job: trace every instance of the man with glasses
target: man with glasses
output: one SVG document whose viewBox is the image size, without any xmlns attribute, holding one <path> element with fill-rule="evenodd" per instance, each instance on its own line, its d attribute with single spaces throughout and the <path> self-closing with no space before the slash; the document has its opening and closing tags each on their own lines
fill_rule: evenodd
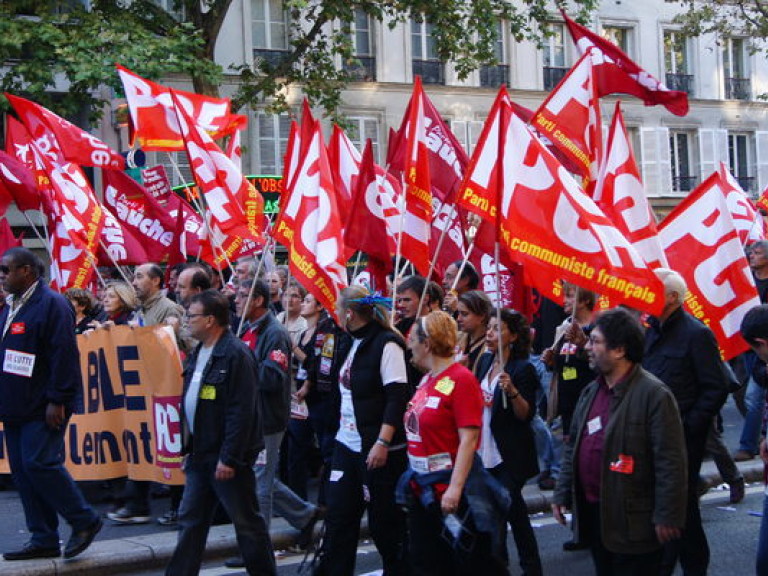
<svg viewBox="0 0 768 576">
<path fill-rule="evenodd" d="M 265 520 L 259 513 L 253 467 L 257 453 L 263 446 L 255 389 L 256 367 L 250 351 L 229 331 L 229 303 L 226 297 L 213 289 L 192 296 L 188 314 L 190 334 L 201 343 L 189 357 L 185 366 L 181 424 L 184 444 L 186 484 L 179 515 L 180 532 L 176 548 L 166 570 L 167 576 L 198 574 L 215 505 L 220 502 L 233 522 L 244 565 L 250 574 L 275 575 L 276 570 L 271 541 Z"/>
<path fill-rule="evenodd" d="M 583 390 L 574 411 L 570 435 L 563 454 L 563 460 L 552 507 L 555 518 L 564 525 L 566 508 L 573 508 L 574 541 L 590 545 L 597 575 L 643 576 L 658 573 L 662 557 L 662 544 L 679 538 L 685 520 L 686 458 L 682 425 L 673 394 L 661 381 L 642 368 L 644 337 L 640 324 L 628 311 L 619 308 L 601 314 L 597 319 L 586 346 L 590 364 L 599 376 Z"/>
<path fill-rule="evenodd" d="M 0 325 L 4 326 L 0 343 L 0 420 L 4 424 L 5 439 L 11 471 L 23 505 L 30 541 L 20 549 L 3 554 L 5 561 L 60 557 L 61 553 L 58 529 L 58 514 L 72 526 L 72 533 L 64 551 L 65 558 L 72 558 L 87 549 L 102 526 L 101 518 L 88 504 L 64 466 L 64 436 L 68 421 L 81 394 L 82 383 L 79 356 L 74 329 L 74 312 L 64 297 L 52 291 L 40 277 L 43 263 L 28 249 L 16 247 L 6 251 L 0 264 L 0 282 L 11 298 L 0 314 Z"/>
</svg>

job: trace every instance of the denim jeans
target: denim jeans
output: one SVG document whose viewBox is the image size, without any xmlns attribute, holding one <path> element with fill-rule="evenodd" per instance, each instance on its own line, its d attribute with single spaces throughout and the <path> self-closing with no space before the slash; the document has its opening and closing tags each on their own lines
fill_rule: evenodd
<svg viewBox="0 0 768 576">
<path fill-rule="evenodd" d="M 315 506 L 299 497 L 277 478 L 280 449 L 284 431 L 264 436 L 266 456 L 266 464 L 256 464 L 255 469 L 258 485 L 258 497 L 260 509 L 269 528 L 273 510 L 287 521 L 294 528 L 300 530 L 305 527 L 315 513 Z"/>
<path fill-rule="evenodd" d="M 750 377 L 745 396 L 746 413 L 740 439 L 739 449 L 754 455 L 758 453 L 758 446 L 762 422 L 763 408 L 766 397 L 766 391 L 756 383 L 754 379 Z"/>
<path fill-rule="evenodd" d="M 768 491 L 764 497 L 763 512 L 760 528 L 757 548 L 756 565 L 756 572 L 757 576 L 768 576 Z"/>
<path fill-rule="evenodd" d="M 64 434 L 66 426 L 56 430 L 50 428 L 43 419 L 20 424 L 5 424 L 5 437 L 11 471 L 23 505 L 28 530 L 31 535 L 31 545 L 46 548 L 59 548 L 58 519 L 59 513 L 71 526 L 74 533 L 91 527 L 97 520 L 99 516 L 87 503 L 79 489 L 64 466 Z"/>
<path fill-rule="evenodd" d="M 276 575 L 276 566 L 270 537 L 266 523 L 259 511 L 256 495 L 256 481 L 253 470 L 247 466 L 237 467 L 233 479 L 220 481 L 214 478 L 217 461 L 195 461 L 191 457 L 186 466 L 186 483 L 179 513 L 180 530 L 176 548 L 166 570 L 166 576 L 192 576 L 199 573 L 208 534 L 217 501 L 221 503 L 233 523 L 240 551 L 248 573 L 253 576 Z"/>
</svg>

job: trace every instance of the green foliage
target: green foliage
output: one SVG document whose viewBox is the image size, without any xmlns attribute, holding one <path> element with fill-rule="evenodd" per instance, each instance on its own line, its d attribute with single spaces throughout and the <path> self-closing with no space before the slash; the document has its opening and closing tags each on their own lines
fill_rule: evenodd
<svg viewBox="0 0 768 576">
<path fill-rule="evenodd" d="M 8 64 L 0 83 L 3 90 L 27 96 L 67 116 L 87 111 L 93 119 L 101 113 L 106 87 L 121 90 L 113 65 L 116 61 L 151 79 L 171 75 L 191 78 L 196 91 L 216 96 L 223 74 L 234 76 L 238 87 L 234 97 L 235 109 L 245 105 L 267 105 L 273 112 L 286 109 L 286 87 L 299 83 L 312 104 L 324 108 L 335 120 L 341 103 L 341 92 L 352 79 L 349 72 L 337 62 L 355 63 L 350 32 L 356 9 L 391 27 L 416 17 L 431 22 L 438 58 L 453 62 L 461 79 L 483 64 L 493 64 L 498 19 L 505 22 L 513 40 L 540 40 L 541 24 L 552 17 L 551 2 L 537 0 L 282 0 L 290 22 L 290 47 L 279 60 L 271 63 L 256 57 L 252 66 L 244 65 L 225 71 L 213 62 L 213 50 L 231 0 L 176 0 L 171 14 L 150 0 L 92 0 L 87 12 L 78 0 L 5 0 L 0 3 L 0 59 Z M 572 0 L 570 10 L 576 7 L 582 17 L 597 6 L 597 0 Z M 65 92 L 51 92 L 62 78 L 68 87 Z M 556 5 L 565 7 L 565 0 L 556 0 Z"/>
<path fill-rule="evenodd" d="M 676 22 L 683 24 L 683 30 L 687 35 L 695 36 L 705 33 L 713 32 L 725 37 L 744 37 L 753 39 L 753 49 L 764 51 L 768 48 L 764 41 L 768 38 L 768 4 L 762 0 L 674 0 L 666 0 L 683 6 L 684 12 L 676 18 Z"/>
</svg>

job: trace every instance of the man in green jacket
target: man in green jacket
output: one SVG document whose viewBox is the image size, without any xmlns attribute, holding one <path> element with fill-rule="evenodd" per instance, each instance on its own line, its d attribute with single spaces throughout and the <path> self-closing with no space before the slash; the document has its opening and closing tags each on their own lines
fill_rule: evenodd
<svg viewBox="0 0 768 576">
<path fill-rule="evenodd" d="M 686 455 L 682 424 L 674 397 L 663 383 L 641 367 L 644 345 L 643 331 L 636 319 L 623 308 L 604 312 L 598 317 L 586 348 L 591 366 L 598 374 L 598 378 L 583 390 L 574 412 L 569 441 L 565 447 L 561 471 L 554 497 L 553 514 L 564 525 L 566 508 L 573 509 L 574 540 L 590 546 L 598 575 L 644 575 L 657 573 L 662 559 L 662 544 L 680 537 L 686 510 Z"/>
</svg>

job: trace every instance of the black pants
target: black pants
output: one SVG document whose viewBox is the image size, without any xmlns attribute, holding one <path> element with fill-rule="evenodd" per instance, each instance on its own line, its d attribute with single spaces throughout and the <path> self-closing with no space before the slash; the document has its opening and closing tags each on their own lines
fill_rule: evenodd
<svg viewBox="0 0 768 576">
<path fill-rule="evenodd" d="M 579 523 L 580 529 L 583 533 L 583 539 L 590 544 L 591 552 L 595 566 L 596 576 L 653 576 L 659 573 L 662 555 L 662 548 L 646 554 L 620 554 L 609 551 L 604 547 L 601 536 L 600 505 L 584 503 L 579 509 Z"/>
<path fill-rule="evenodd" d="M 710 557 L 710 551 L 702 523 L 698 497 L 698 480 L 706 443 L 706 429 L 703 434 L 690 434 L 686 432 L 685 438 L 688 460 L 687 502 L 686 523 L 680 539 L 665 544 L 662 565 L 660 572 L 661 576 L 670 576 L 674 571 L 678 557 L 684 576 L 702 576 L 707 573 Z"/>
<path fill-rule="evenodd" d="M 352 576 L 354 572 L 361 518 L 366 508 L 371 536 L 383 561 L 384 576 L 399 576 L 407 573 L 404 545 L 406 541 L 406 531 L 405 514 L 395 502 L 395 490 L 397 481 L 407 467 L 407 458 L 405 449 L 390 451 L 385 466 L 372 470 L 367 470 L 365 460 L 367 455 L 351 451 L 345 445 L 335 442 L 327 494 L 328 511 L 325 522 L 326 531 L 321 563 L 318 573 L 330 576 Z"/>
<path fill-rule="evenodd" d="M 526 481 L 514 478 L 509 472 L 504 463 L 490 470 L 493 476 L 505 486 L 511 498 L 511 504 L 508 517 L 508 521 L 511 527 L 518 554 L 520 565 L 525 576 L 540 576 L 543 572 L 536 538 L 528 515 L 527 506 L 521 492 Z M 506 545 L 503 550 L 506 552 Z"/>
</svg>

